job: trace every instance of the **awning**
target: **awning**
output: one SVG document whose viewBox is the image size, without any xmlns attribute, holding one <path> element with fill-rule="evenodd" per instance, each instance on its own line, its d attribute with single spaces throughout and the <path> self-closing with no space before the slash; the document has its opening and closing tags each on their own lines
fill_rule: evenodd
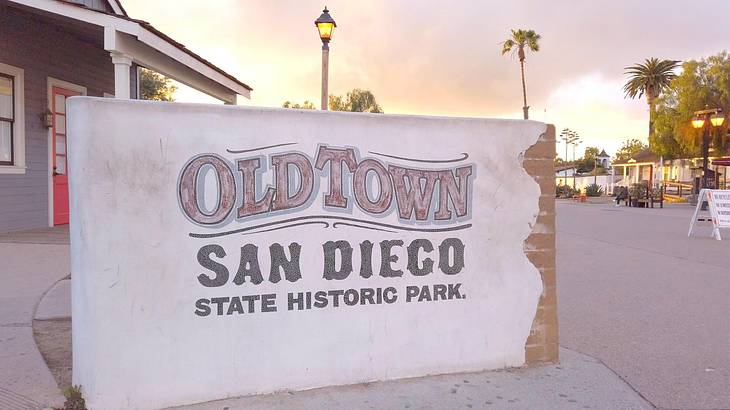
<svg viewBox="0 0 730 410">
<path fill-rule="evenodd" d="M 725 157 L 721 158 L 715 159 L 711 161 L 712 165 L 723 166 L 730 166 L 730 157 Z"/>
</svg>

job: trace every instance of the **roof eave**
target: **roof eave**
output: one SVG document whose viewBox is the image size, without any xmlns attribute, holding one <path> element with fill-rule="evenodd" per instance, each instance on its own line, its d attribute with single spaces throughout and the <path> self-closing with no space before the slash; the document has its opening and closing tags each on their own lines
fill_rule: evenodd
<svg viewBox="0 0 730 410">
<path fill-rule="evenodd" d="M 8 0 L 12 3 L 81 21 L 104 28 L 105 34 L 105 44 L 107 39 L 107 33 L 111 30 L 130 35 L 155 50 L 172 58 L 181 64 L 236 94 L 249 98 L 252 88 L 193 52 L 155 28 L 147 22 L 130 18 L 126 15 L 112 14 L 72 4 L 59 0 Z M 141 65 L 146 66 L 145 62 L 133 58 L 134 61 Z M 192 86 L 203 92 L 209 93 L 199 87 Z M 173 77 L 174 79 L 187 84 L 186 81 Z M 118 51 L 108 47 L 104 47 L 109 51 Z M 230 98 L 226 98 L 224 101 L 231 103 Z M 212 94 L 216 99 L 221 97 Z"/>
<path fill-rule="evenodd" d="M 128 17 L 128 15 L 125 9 L 119 0 L 107 0 L 110 6 L 114 11 L 116 13 L 123 16 Z"/>
</svg>

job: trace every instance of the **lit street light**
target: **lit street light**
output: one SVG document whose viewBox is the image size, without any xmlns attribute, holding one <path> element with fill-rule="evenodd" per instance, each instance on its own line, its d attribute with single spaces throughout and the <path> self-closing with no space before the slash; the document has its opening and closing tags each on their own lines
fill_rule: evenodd
<svg viewBox="0 0 730 410">
<path fill-rule="evenodd" d="M 696 111 L 692 120 L 692 126 L 696 129 L 703 129 L 702 152 L 703 160 L 701 182 L 700 188 L 707 188 L 708 163 L 709 149 L 709 135 L 711 127 L 720 127 L 724 122 L 724 117 L 721 108 L 707 108 L 704 110 Z M 714 186 L 716 187 L 718 181 L 715 181 Z"/>
<path fill-rule="evenodd" d="M 320 38 L 323 44 L 322 47 L 322 79 L 321 102 L 321 110 L 328 110 L 328 72 L 329 50 L 329 44 L 335 27 L 337 27 L 336 23 L 329 13 L 328 9 L 325 7 L 322 14 L 314 22 L 318 30 Z"/>
</svg>

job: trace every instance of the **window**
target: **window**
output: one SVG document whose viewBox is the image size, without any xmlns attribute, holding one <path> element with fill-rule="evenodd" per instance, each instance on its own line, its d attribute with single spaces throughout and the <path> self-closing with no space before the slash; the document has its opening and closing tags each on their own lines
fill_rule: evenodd
<svg viewBox="0 0 730 410">
<path fill-rule="evenodd" d="M 25 173 L 25 149 L 23 93 L 23 70 L 18 68 L 0 63 L 0 173 Z"/>
<path fill-rule="evenodd" d="M 13 131 L 14 115 L 15 111 L 14 106 L 14 78 L 0 73 L 0 165 L 13 165 Z"/>
</svg>

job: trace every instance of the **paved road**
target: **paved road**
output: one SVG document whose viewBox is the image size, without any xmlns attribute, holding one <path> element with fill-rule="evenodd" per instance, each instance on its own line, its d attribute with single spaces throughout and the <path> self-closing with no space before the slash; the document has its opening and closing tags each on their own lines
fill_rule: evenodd
<svg viewBox="0 0 730 410">
<path fill-rule="evenodd" d="M 701 235 L 693 238 L 686 236 L 692 209 L 685 205 L 676 205 L 661 209 L 643 209 L 559 202 L 557 207 L 558 287 L 561 345 L 600 359 L 658 408 L 683 408 L 730 409 L 730 232 L 725 232 L 728 240 L 720 242 L 708 238 L 709 228 L 701 229 Z"/>
</svg>

